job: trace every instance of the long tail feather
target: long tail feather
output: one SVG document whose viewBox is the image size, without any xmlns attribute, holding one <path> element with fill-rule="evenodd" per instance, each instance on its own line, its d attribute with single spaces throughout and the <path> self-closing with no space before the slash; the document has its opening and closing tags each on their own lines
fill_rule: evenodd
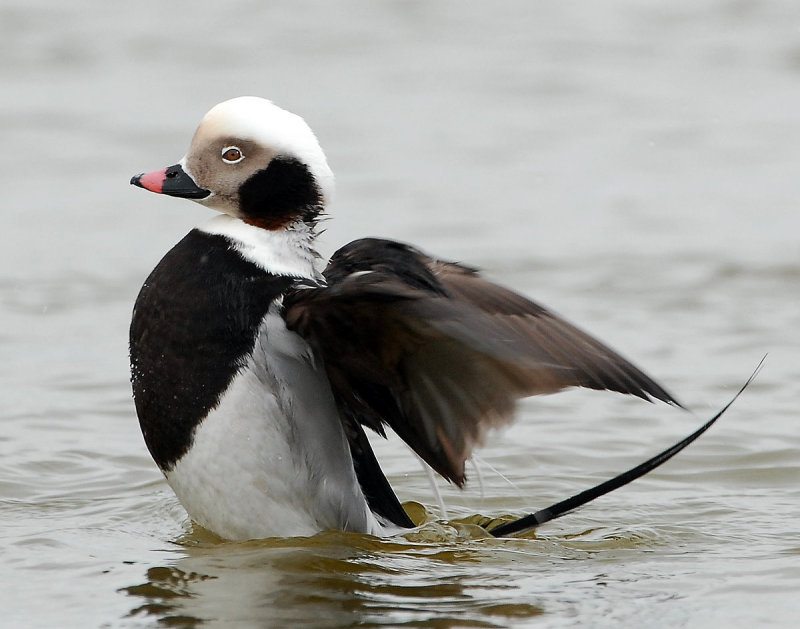
<svg viewBox="0 0 800 629">
<path fill-rule="evenodd" d="M 725 406 L 697 430 L 687 437 L 669 448 L 637 466 L 591 488 L 539 511 L 494 528 L 489 531 L 494 537 L 504 537 L 535 528 L 542 524 L 562 516 L 594 500 L 639 478 L 663 464 L 692 443 L 712 426 L 728 409 L 751 383 L 763 366 L 766 356 L 764 356 L 752 374 L 740 389 Z"/>
</svg>

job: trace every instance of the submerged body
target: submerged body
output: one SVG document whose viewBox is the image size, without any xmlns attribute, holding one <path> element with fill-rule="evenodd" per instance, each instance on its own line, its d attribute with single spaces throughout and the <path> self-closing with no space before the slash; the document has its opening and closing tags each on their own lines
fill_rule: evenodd
<svg viewBox="0 0 800 629">
<path fill-rule="evenodd" d="M 576 386 L 606 389 L 677 403 L 670 394 L 618 354 L 533 302 L 481 278 L 473 269 L 433 259 L 401 243 L 372 239 L 356 241 L 338 251 L 324 270 L 314 249 L 315 223 L 333 193 L 333 179 L 314 135 L 301 119 L 260 98 L 229 100 L 211 110 L 198 128 L 187 156 L 178 165 L 134 178 L 131 182 L 152 191 L 195 200 L 224 213 L 189 234 L 168 253 L 146 281 L 135 306 L 131 330 L 131 356 L 134 397 L 147 447 L 192 519 L 224 538 L 239 539 L 312 534 L 330 528 L 382 535 L 412 525 L 375 460 L 363 430 L 365 426 L 382 433 L 388 424 L 435 470 L 458 485 L 464 482 L 464 462 L 489 428 L 511 421 L 516 398 Z"/>
</svg>

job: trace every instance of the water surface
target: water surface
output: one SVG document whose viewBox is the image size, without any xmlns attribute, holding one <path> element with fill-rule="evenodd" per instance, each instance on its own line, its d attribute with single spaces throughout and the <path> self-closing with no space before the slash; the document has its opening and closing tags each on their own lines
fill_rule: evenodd
<svg viewBox="0 0 800 629">
<path fill-rule="evenodd" d="M 0 220 L 0 549 L 0 607 L 8 627 L 294 626 L 299 627 L 397 626 L 476 627 L 647 626 L 794 627 L 800 615 L 800 466 L 797 406 L 800 365 L 799 151 L 800 141 L 800 9 L 791 0 L 714 2 L 494 3 L 492 9 L 455 2 L 250 2 L 157 4 L 7 0 L 0 9 L 0 169 L 4 199 Z M 210 213 L 195 204 L 145 194 L 127 185 L 130 175 L 179 160 L 201 115 L 216 102 L 244 93 L 266 96 L 304 116 L 317 132 L 338 177 L 338 194 L 320 246 L 324 254 L 358 236 L 380 235 L 409 241 L 440 256 L 481 266 L 489 276 L 540 300 L 616 347 L 673 390 L 696 414 L 591 391 L 524 401 L 515 426 L 489 440 L 466 492 L 441 485 L 451 521 L 442 520 L 424 472 L 396 439 L 376 447 L 399 497 L 431 521 L 417 533 L 388 540 L 332 532 L 306 539 L 226 543 L 193 527 L 146 453 L 129 394 L 126 339 L 131 306 L 143 279 L 167 249 Z M 732 395 L 765 352 L 770 353 L 762 375 L 716 427 L 662 470 L 520 540 L 494 540 L 480 534 L 470 518 L 522 513 L 545 506 L 627 468 L 689 433 Z"/>
</svg>

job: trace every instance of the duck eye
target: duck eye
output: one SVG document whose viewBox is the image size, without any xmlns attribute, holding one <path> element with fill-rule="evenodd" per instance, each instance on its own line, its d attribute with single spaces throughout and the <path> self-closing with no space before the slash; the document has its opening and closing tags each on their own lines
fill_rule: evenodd
<svg viewBox="0 0 800 629">
<path fill-rule="evenodd" d="M 237 163 L 243 159 L 244 159 L 244 155 L 238 147 L 231 146 L 225 147 L 222 151 L 222 159 L 227 163 L 232 164 Z"/>
</svg>

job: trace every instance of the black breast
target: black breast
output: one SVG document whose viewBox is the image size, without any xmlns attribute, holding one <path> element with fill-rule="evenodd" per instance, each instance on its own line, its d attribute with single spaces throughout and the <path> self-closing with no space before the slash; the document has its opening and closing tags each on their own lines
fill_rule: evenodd
<svg viewBox="0 0 800 629">
<path fill-rule="evenodd" d="M 148 277 L 136 301 L 130 331 L 130 354 L 134 400 L 147 447 L 161 469 L 168 470 L 190 447 L 195 427 L 217 403 L 253 348 L 260 324 L 272 302 L 294 282 L 293 278 L 271 275 L 240 256 L 225 237 L 193 230 L 167 254 Z"/>
</svg>

